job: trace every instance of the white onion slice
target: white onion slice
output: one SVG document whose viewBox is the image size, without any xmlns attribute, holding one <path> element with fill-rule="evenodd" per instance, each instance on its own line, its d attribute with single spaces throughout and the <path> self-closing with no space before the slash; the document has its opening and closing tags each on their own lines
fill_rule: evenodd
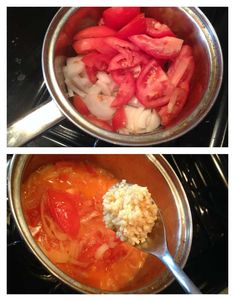
<svg viewBox="0 0 235 301">
<path fill-rule="evenodd" d="M 143 106 L 139 107 L 135 107 L 128 105 L 126 107 L 125 105 L 125 110 L 127 121 L 126 127 L 120 130 L 120 133 L 129 134 L 135 134 L 148 132 L 152 131 L 160 126 L 160 118 L 155 110 L 149 109 L 144 108 Z"/>
<path fill-rule="evenodd" d="M 107 121 L 111 120 L 114 113 L 115 113 L 116 109 L 111 107 L 111 104 L 114 99 L 114 97 L 112 96 L 107 96 L 99 94 L 88 94 L 83 100 L 89 110 L 93 115 L 102 120 Z"/>
<path fill-rule="evenodd" d="M 98 260 L 102 258 L 104 254 L 109 248 L 108 244 L 105 243 L 103 244 L 97 249 L 95 254 L 95 258 Z"/>
</svg>

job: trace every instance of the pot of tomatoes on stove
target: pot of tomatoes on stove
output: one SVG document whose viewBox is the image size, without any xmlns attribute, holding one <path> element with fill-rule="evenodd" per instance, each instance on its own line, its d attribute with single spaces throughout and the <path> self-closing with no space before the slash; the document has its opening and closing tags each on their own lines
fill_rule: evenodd
<svg viewBox="0 0 235 301">
<path fill-rule="evenodd" d="M 84 7 L 80 8 L 61 8 L 55 16 L 50 25 L 45 36 L 42 54 L 42 64 L 45 81 L 53 100 L 31 113 L 31 118 L 40 120 L 40 113 L 43 117 L 44 123 L 30 131 L 24 129 L 28 116 L 9 127 L 8 132 L 8 146 L 20 145 L 26 142 L 61 120 L 66 117 L 78 127 L 91 135 L 114 144 L 123 145 L 156 145 L 179 137 L 197 125 L 209 111 L 217 97 L 221 84 L 223 73 L 223 60 L 220 46 L 216 33 L 208 20 L 199 8 L 177 7 L 111 7 L 107 8 L 97 7 Z"/>
</svg>

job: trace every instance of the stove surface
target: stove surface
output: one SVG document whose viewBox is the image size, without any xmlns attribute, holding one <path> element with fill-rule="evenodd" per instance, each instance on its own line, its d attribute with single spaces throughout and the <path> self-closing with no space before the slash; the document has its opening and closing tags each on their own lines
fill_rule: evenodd
<svg viewBox="0 0 235 301">
<path fill-rule="evenodd" d="M 43 39 L 48 26 L 58 9 L 54 7 L 52 8 L 32 8 L 18 7 L 18 8 L 7 8 L 7 47 L 8 51 L 7 60 L 8 69 L 7 78 L 7 91 L 8 95 L 7 108 L 7 112 L 8 124 L 12 123 L 38 105 L 51 98 L 44 83 L 41 67 L 41 54 Z M 183 136 L 170 142 L 165 143 L 157 146 L 199 146 L 203 147 L 210 146 L 215 146 L 219 147 L 228 145 L 227 131 L 228 99 L 227 73 L 228 65 L 227 59 L 228 55 L 228 9 L 225 7 L 203 7 L 202 10 L 206 15 L 214 27 L 220 40 L 224 57 L 224 77 L 221 89 L 218 97 L 212 109 L 203 121 L 191 131 Z M 64 120 L 28 143 L 24 146 L 43 146 L 47 147 L 52 146 L 105 146 L 116 146 L 114 145 L 93 137 L 79 129 L 68 120 Z"/>
</svg>

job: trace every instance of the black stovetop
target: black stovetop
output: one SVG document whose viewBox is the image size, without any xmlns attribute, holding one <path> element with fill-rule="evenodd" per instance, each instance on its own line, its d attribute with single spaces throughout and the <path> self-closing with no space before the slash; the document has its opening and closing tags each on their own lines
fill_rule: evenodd
<svg viewBox="0 0 235 301">
<path fill-rule="evenodd" d="M 190 255 L 184 270 L 202 292 L 207 294 L 218 293 L 227 288 L 228 284 L 228 192 L 227 188 L 228 158 L 226 155 L 167 155 L 166 158 L 173 168 L 178 176 L 184 188 L 188 198 L 192 214 L 193 222 L 193 240 Z M 11 213 L 8 208 L 7 241 L 7 293 L 76 293 L 72 289 L 59 281 L 46 270 L 29 250 L 19 234 Z M 175 280 L 163 293 L 168 294 L 184 293 Z"/>
<path fill-rule="evenodd" d="M 58 8 L 17 8 L 8 8 L 7 13 L 7 48 L 8 52 L 7 59 L 7 94 L 8 92 L 7 110 L 8 124 L 13 122 L 39 104 L 51 98 L 43 81 L 41 66 L 41 54 L 43 39 L 47 28 L 53 16 L 57 12 Z M 175 147 L 180 146 L 227 146 L 228 142 L 227 135 L 228 96 L 227 75 L 228 64 L 227 60 L 228 54 L 228 9 L 225 7 L 216 8 L 216 7 L 203 8 L 202 9 L 213 25 L 218 35 L 221 44 L 224 57 L 224 78 L 221 90 L 215 104 L 208 115 L 199 125 L 184 136 L 167 143 L 162 144 L 159 146 L 171 146 Z M 63 121 L 25 145 L 27 146 L 116 146 L 95 138 L 80 130 L 67 120 Z"/>
</svg>

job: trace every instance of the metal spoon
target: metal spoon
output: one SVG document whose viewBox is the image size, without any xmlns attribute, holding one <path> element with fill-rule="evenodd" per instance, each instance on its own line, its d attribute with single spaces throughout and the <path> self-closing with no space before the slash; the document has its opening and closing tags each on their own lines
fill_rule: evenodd
<svg viewBox="0 0 235 301">
<path fill-rule="evenodd" d="M 161 260 L 172 273 L 185 292 L 192 294 L 201 294 L 200 290 L 199 290 L 184 272 L 174 260 L 170 254 L 167 245 L 167 241 L 165 228 L 162 216 L 159 209 L 158 214 L 158 218 L 153 228 L 146 241 L 138 246 L 141 250 L 151 254 L 155 256 Z"/>
</svg>

